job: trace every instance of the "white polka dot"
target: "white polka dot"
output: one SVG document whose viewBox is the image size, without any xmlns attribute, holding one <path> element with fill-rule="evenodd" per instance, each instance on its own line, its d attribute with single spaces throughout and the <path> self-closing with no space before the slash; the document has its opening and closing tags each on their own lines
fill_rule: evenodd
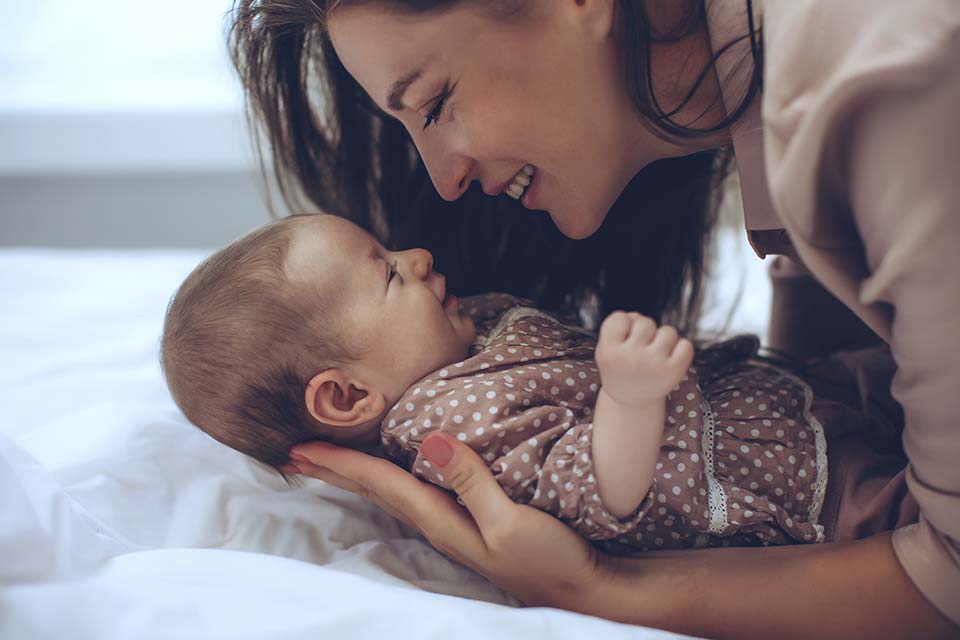
<svg viewBox="0 0 960 640">
<path fill-rule="evenodd" d="M 457 439 L 461 441 L 465 441 L 467 440 L 467 436 L 466 434 L 461 432 L 457 434 Z"/>
<path fill-rule="evenodd" d="M 405 404 L 405 409 L 408 411 L 412 411 L 415 409 L 415 405 L 413 403 L 409 402 Z"/>
</svg>

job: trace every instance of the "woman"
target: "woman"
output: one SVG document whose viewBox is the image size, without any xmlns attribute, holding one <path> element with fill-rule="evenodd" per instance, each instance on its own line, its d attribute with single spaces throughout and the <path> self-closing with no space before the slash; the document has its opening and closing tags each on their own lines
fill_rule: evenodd
<svg viewBox="0 0 960 640">
<path fill-rule="evenodd" d="M 466 512 L 444 494 L 383 461 L 320 443 L 303 444 L 292 453 L 299 471 L 361 494 L 418 528 L 439 550 L 473 568 L 528 603 L 567 608 L 617 620 L 712 636 L 949 637 L 960 622 L 960 479 L 953 461 L 960 455 L 960 438 L 953 427 L 960 370 L 954 315 L 960 308 L 960 218 L 952 214 L 960 197 L 960 77 L 953 68 L 960 57 L 960 7 L 952 0 L 856 2 L 797 1 L 633 2 L 628 0 L 366 1 L 240 0 L 234 11 L 233 52 L 256 117 L 271 142 L 278 178 L 290 201 L 297 191 L 321 207 L 349 215 L 386 235 L 399 229 L 437 229 L 401 217 L 413 198 L 408 188 L 420 165 L 409 151 L 412 142 L 438 193 L 456 201 L 477 181 L 488 196 L 507 192 L 531 209 L 544 210 L 565 237 L 589 239 L 583 261 L 572 259 L 580 249 L 513 220 L 493 218 L 510 231 L 499 234 L 481 226 L 449 261 L 463 267 L 463 282 L 484 289 L 479 262 L 535 274 L 515 287 L 557 306 L 598 299 L 600 313 L 613 306 L 635 308 L 657 317 L 693 318 L 710 212 L 709 191 L 718 148 L 732 144 L 738 165 L 749 237 L 757 252 L 794 257 L 779 264 L 788 287 L 804 288 L 801 265 L 891 348 L 898 368 L 892 390 L 905 409 L 906 481 L 921 511 L 919 523 L 859 540 L 814 546 L 686 551 L 621 558 L 600 555 L 557 520 L 508 500 L 478 457 L 458 442 L 435 434 L 422 449 L 454 482 Z M 326 90 L 328 110 L 317 110 L 311 96 Z M 474 220 L 487 214 L 470 199 L 464 209 Z M 673 279 L 635 277 L 651 271 Z M 507 256 L 535 255 L 528 263 Z"/>
</svg>

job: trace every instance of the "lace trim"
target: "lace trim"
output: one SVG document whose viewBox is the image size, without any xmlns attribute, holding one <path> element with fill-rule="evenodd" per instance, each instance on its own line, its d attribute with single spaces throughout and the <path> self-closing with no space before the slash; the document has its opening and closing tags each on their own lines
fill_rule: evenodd
<svg viewBox="0 0 960 640">
<path fill-rule="evenodd" d="M 708 487 L 708 495 L 710 519 L 708 530 L 714 534 L 722 534 L 729 526 L 726 492 L 715 477 L 714 457 L 715 423 L 712 411 L 708 403 L 704 399 L 701 403 L 701 451 L 704 459 L 705 471 Z"/>
<path fill-rule="evenodd" d="M 801 385 L 804 391 L 804 416 L 814 433 L 816 453 L 816 471 L 817 475 L 812 484 L 813 497 L 809 511 L 809 519 L 817 533 L 817 542 L 822 542 L 824 538 L 824 528 L 819 522 L 820 517 L 825 497 L 828 479 L 828 471 L 825 436 L 823 426 L 811 411 L 813 400 L 813 391 L 805 382 L 789 374 L 786 374 L 797 383 Z"/>
</svg>

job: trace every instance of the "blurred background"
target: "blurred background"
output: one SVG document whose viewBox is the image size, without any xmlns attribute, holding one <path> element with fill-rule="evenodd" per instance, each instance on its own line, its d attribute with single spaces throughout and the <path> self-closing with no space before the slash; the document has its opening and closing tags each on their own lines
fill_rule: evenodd
<svg viewBox="0 0 960 640">
<path fill-rule="evenodd" d="M 223 31 L 230 0 L 167 0 L 161 3 L 120 0 L 0 0 L 3 18 L 0 22 L 0 246 L 97 247 L 217 247 L 269 219 L 245 126 L 240 88 L 228 61 Z"/>
</svg>

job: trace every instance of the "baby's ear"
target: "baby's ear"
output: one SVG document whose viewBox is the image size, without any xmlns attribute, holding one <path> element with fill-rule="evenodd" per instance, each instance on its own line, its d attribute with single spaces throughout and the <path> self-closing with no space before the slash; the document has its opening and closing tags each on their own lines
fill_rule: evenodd
<svg viewBox="0 0 960 640">
<path fill-rule="evenodd" d="M 328 426 L 349 428 L 368 424 L 382 414 L 386 405 L 386 400 L 383 394 L 351 376 L 344 369 L 333 368 L 318 373 L 311 379 L 306 388 L 304 401 L 310 414 L 318 421 Z"/>
</svg>

